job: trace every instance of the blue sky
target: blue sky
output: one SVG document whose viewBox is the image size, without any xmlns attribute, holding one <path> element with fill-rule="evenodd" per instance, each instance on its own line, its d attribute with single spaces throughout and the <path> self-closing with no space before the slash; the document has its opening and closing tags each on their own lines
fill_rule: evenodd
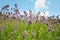
<svg viewBox="0 0 60 40">
<path fill-rule="evenodd" d="M 50 15 L 56 15 L 54 16 L 60 15 L 60 0 L 0 0 L 0 10 L 1 8 L 1 7 L 7 4 L 11 5 L 10 6 L 10 8 L 14 8 L 14 3 L 17 3 L 18 7 L 20 11 L 26 11 L 30 9 L 31 10 L 34 12 L 39 11 L 44 12 L 48 11 L 50 17 Z"/>
</svg>

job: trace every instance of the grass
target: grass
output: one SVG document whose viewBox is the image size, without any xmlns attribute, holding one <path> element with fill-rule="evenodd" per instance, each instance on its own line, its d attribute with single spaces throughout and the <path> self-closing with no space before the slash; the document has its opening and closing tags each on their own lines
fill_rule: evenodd
<svg viewBox="0 0 60 40">
<path fill-rule="evenodd" d="M 60 25 L 58 26 L 54 25 L 56 26 L 54 26 L 55 32 L 51 31 L 49 31 L 51 32 L 47 31 L 47 25 L 43 24 L 38 22 L 39 23 L 33 22 L 30 26 L 25 22 L 27 21 L 19 21 L 15 20 L 11 21 L 10 20 L 6 21 L 2 20 L 4 21 L 1 23 L 0 22 L 0 26 L 2 29 L 0 33 L 0 40 L 57 40 L 58 37 L 60 37 Z M 23 34 L 25 30 L 29 33 L 28 34 L 26 38 L 23 38 Z M 32 31 L 34 31 L 34 37 L 32 37 L 32 33 L 31 35 Z M 15 26 L 16 24 L 16 28 Z M 4 27 L 4 25 L 5 25 L 5 26 Z"/>
</svg>

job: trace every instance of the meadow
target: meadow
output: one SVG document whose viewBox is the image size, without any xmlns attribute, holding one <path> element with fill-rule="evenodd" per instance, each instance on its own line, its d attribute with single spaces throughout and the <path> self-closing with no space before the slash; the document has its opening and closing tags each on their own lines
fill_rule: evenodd
<svg viewBox="0 0 60 40">
<path fill-rule="evenodd" d="M 48 15 L 45 14 L 50 12 L 49 11 L 48 12 L 44 12 L 43 15 L 40 12 L 39 10 L 37 14 L 35 14 L 32 12 L 32 10 L 30 10 L 27 12 L 28 11 L 20 12 L 19 8 L 18 8 L 16 3 L 14 5 L 16 6 L 11 8 L 11 9 L 9 9 L 10 8 L 10 5 L 9 4 L 5 5 L 1 8 L 1 11 L 0 11 L 0 40 L 60 40 L 60 18 L 59 18 L 59 15 L 55 16 L 56 14 L 52 16 L 49 17 Z M 45 5 L 43 5 L 45 7 Z M 22 13 L 24 14 L 22 15 Z M 40 5 L 40 4 L 38 3 Z M 11 12 L 10 11 L 11 10 Z M 54 13 L 54 11 L 53 12 Z M 39 1 L 38 1 L 39 2 Z M 43 2 L 44 2 L 44 1 Z M 38 5 L 37 5 L 38 6 Z M 25 8 L 25 7 L 24 7 Z M 56 7 L 55 8 L 56 8 Z M 46 19 L 47 18 L 47 19 Z"/>
<path fill-rule="evenodd" d="M 56 31 L 49 31 L 47 30 L 48 28 L 49 27 L 41 22 L 34 22 L 33 20 L 32 24 L 28 25 L 27 21 L 21 20 L 23 21 L 15 20 L 17 19 L 10 20 L 12 19 L 3 20 L 1 17 L 0 26 L 0 40 L 60 40 L 60 25 L 57 26 L 56 24 L 52 24 L 54 25 L 54 30 Z M 1 21 L 2 21 L 2 22 L 1 23 Z"/>
</svg>

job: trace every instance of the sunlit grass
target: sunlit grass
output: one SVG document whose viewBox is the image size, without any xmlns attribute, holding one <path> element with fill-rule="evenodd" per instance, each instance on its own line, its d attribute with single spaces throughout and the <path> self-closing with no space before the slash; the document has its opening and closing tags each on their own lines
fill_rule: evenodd
<svg viewBox="0 0 60 40">
<path fill-rule="evenodd" d="M 58 37 L 60 37 L 60 26 L 55 26 L 57 25 L 54 26 L 55 30 L 55 32 L 51 31 L 49 32 L 47 29 L 47 25 L 43 24 L 38 22 L 39 23 L 33 22 L 34 23 L 30 24 L 30 27 L 26 21 L 21 21 L 13 20 L 12 22 L 8 20 L 9 21 L 4 22 L 4 19 L 3 21 L 0 25 L 1 28 L 2 26 L 2 29 L 0 33 L 0 40 L 57 40 Z M 25 29 L 28 33 L 27 35 L 24 39 L 23 37 L 23 34 L 25 31 Z M 32 37 L 32 31 L 34 31 L 34 37 Z M 16 26 L 16 27 L 13 26 L 17 25 Z M 5 28 L 4 26 L 5 24 Z"/>
</svg>

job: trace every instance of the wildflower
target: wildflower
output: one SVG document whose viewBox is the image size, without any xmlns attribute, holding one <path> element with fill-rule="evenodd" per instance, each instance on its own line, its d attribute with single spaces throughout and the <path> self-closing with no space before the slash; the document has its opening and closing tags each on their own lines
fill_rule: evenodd
<svg viewBox="0 0 60 40">
<path fill-rule="evenodd" d="M 30 18 L 28 21 L 28 25 L 32 24 L 32 22 Z"/>
<path fill-rule="evenodd" d="M 32 37 L 34 37 L 34 31 L 32 31 Z"/>
<path fill-rule="evenodd" d="M 17 9 L 17 4 L 15 2 L 15 6 Z"/>
<path fill-rule="evenodd" d="M 4 6 L 3 9 L 6 9 L 10 6 L 8 4 Z"/>
<path fill-rule="evenodd" d="M 25 31 L 23 34 L 23 38 L 26 38 L 27 34 L 28 34 L 26 30 Z"/>
<path fill-rule="evenodd" d="M 27 17 L 27 13 L 28 12 L 24 11 L 25 19 Z"/>
<path fill-rule="evenodd" d="M 14 31 L 17 27 L 17 24 L 14 25 Z"/>
<path fill-rule="evenodd" d="M 53 31 L 54 33 L 55 30 L 51 24 L 48 29 L 48 31 Z"/>
<path fill-rule="evenodd" d="M 49 26 L 48 31 L 51 31 L 51 28 Z"/>
<path fill-rule="evenodd" d="M 52 24 L 51 26 L 50 24 L 50 28 L 53 28 Z"/>
</svg>

